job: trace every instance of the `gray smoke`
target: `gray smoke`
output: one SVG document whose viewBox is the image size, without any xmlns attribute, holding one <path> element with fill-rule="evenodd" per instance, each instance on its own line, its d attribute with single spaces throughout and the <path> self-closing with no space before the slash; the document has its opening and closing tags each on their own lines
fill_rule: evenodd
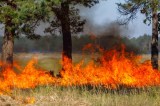
<svg viewBox="0 0 160 106">
<path fill-rule="evenodd" d="M 95 19 L 95 11 L 97 10 L 98 6 L 98 5 L 92 7 L 91 8 L 87 8 L 82 6 L 78 6 L 78 7 L 80 10 L 80 14 L 83 20 L 84 18 L 86 21 L 86 23 L 84 27 L 84 32 L 83 32 L 84 34 L 93 33 L 96 35 L 107 35 L 112 36 L 110 35 L 117 36 L 128 36 L 130 32 L 130 30 L 126 24 L 126 26 L 118 25 L 120 24 L 116 21 L 118 20 L 112 21 L 106 20 L 101 24 L 97 24 L 97 22 L 95 22 L 99 20 L 96 20 Z"/>
</svg>

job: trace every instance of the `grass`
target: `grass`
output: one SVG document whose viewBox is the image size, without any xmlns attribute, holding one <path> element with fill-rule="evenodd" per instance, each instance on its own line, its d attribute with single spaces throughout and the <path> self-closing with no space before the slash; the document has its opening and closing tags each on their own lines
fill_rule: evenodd
<svg viewBox="0 0 160 106">
<path fill-rule="evenodd" d="M 14 54 L 14 58 L 19 65 L 20 63 L 20 66 L 25 67 L 30 60 L 32 60 L 32 58 L 36 57 L 38 60 L 37 66 L 45 70 L 52 71 L 54 71 L 54 74 L 57 75 L 61 69 L 62 68 L 61 65 L 61 54 L 59 53 L 53 53 L 55 54 L 47 53 L 19 53 L 15 55 Z M 83 59 L 86 64 L 90 59 L 92 57 L 88 54 L 89 55 L 85 55 L 85 57 L 79 54 L 73 54 L 73 62 L 76 63 Z"/>
<path fill-rule="evenodd" d="M 160 98 L 159 93 L 160 95 L 160 89 L 158 88 L 148 88 L 148 91 L 142 90 L 139 92 L 136 91 L 138 90 L 132 89 L 132 93 L 120 93 L 116 91 L 107 90 L 101 89 L 97 89 L 99 90 L 92 88 L 94 89 L 89 90 L 84 87 L 80 89 L 77 87 L 62 87 L 50 86 L 46 86 L 44 87 L 38 87 L 34 89 L 24 90 L 14 90 L 12 97 L 13 97 L 18 100 L 25 100 L 25 98 L 30 97 L 34 97 L 35 99 L 34 105 L 40 106 L 38 105 L 45 106 L 54 106 L 52 105 L 59 106 L 159 106 L 160 102 Z M 126 92 L 126 90 L 122 91 L 125 92 Z"/>
<path fill-rule="evenodd" d="M 102 87 L 91 87 L 87 86 L 75 87 L 77 86 L 68 87 L 54 86 L 48 85 L 46 86 L 40 86 L 33 89 L 14 89 L 12 93 L 8 95 L 13 99 L 13 100 L 18 102 L 12 103 L 8 103 L 7 102 L 8 106 L 12 105 L 19 106 L 27 105 L 30 106 L 159 106 L 160 102 L 160 88 L 158 87 L 151 87 L 143 89 L 124 89 L 124 88 L 117 90 L 113 90 L 105 89 Z M 47 70 L 54 70 L 55 74 L 57 74 L 61 68 L 60 61 L 62 56 L 58 53 L 52 54 L 45 54 L 41 53 L 37 54 L 28 54 L 22 53 L 24 54 L 19 54 L 15 55 L 15 59 L 24 67 L 31 58 L 35 55 L 37 56 L 38 60 L 38 67 L 40 67 Z M 82 56 L 78 54 L 74 54 L 73 56 L 74 62 L 78 62 L 77 61 L 82 59 Z M 147 55 L 143 55 L 146 57 L 142 58 L 146 60 L 150 58 L 151 57 Z M 86 63 L 90 59 L 89 54 L 85 59 Z M 0 97 L 0 104 L 2 103 Z"/>
</svg>

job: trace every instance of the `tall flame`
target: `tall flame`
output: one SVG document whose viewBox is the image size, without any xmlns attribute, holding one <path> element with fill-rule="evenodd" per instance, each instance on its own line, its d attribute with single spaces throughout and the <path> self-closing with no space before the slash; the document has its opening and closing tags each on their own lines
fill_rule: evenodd
<svg viewBox="0 0 160 106">
<path fill-rule="evenodd" d="M 50 75 L 46 73 L 46 71 L 40 69 L 36 69 L 34 66 L 34 65 L 36 62 L 36 60 L 34 59 L 30 61 L 20 74 L 15 73 L 15 71 L 14 70 L 10 68 L 6 68 L 1 74 L 0 85 L 0 89 L 1 93 L 5 92 L 9 92 L 11 89 L 16 88 L 25 89 L 29 88 L 33 88 L 37 86 L 38 85 L 44 85 L 53 83 L 55 78 L 54 78 Z M 16 63 L 14 66 L 19 69 L 21 69 Z"/>
<path fill-rule="evenodd" d="M 94 61 L 89 62 L 84 68 L 83 61 L 76 65 L 71 64 L 67 58 L 66 59 L 66 63 L 69 63 L 64 66 L 65 67 L 65 71 L 61 73 L 63 78 L 59 82 L 63 85 L 91 85 L 96 86 L 101 85 L 107 88 L 116 88 L 122 85 L 128 87 L 141 87 L 152 86 L 156 86 L 160 85 L 160 72 L 156 70 L 153 70 L 150 61 L 146 61 L 143 63 L 141 63 L 141 57 L 137 56 L 132 53 L 128 53 L 124 51 L 124 46 L 123 49 L 119 51 L 117 50 L 103 51 L 103 55 L 100 57 L 99 62 L 100 64 Z M 89 44 L 88 47 L 92 47 Z"/>
<path fill-rule="evenodd" d="M 19 70 L 21 70 L 21 73 L 16 73 L 13 69 L 7 68 L 0 74 L 0 91 L 1 93 L 8 92 L 15 88 L 25 89 L 28 88 L 33 88 L 39 85 L 47 85 L 49 84 L 63 86 L 68 86 L 77 85 L 75 86 L 86 85 L 98 86 L 100 85 L 105 87 L 114 89 L 117 88 L 122 85 L 126 87 L 140 87 L 155 86 L 159 86 L 160 84 L 160 72 L 157 70 L 153 70 L 149 60 L 143 63 L 141 63 L 141 57 L 137 56 L 132 53 L 127 53 L 124 49 L 120 50 L 114 50 L 104 51 L 100 49 L 102 56 L 101 56 L 96 60 L 91 60 L 88 64 L 84 64 L 83 60 L 81 61 L 77 64 L 72 64 L 70 60 L 66 58 L 65 57 L 63 66 L 64 70 L 60 72 L 62 77 L 61 78 L 57 77 L 54 77 L 47 73 L 46 74 L 47 71 L 37 68 L 35 68 L 36 61 L 35 59 L 31 60 L 28 64 L 22 71 L 22 69 L 21 67 L 16 64 L 14 66 Z M 88 45 L 89 48 L 92 45 Z"/>
</svg>

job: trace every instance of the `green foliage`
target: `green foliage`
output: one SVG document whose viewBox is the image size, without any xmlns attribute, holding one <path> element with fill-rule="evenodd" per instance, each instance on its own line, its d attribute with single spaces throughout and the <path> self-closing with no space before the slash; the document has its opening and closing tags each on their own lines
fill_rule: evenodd
<svg viewBox="0 0 160 106">
<path fill-rule="evenodd" d="M 152 11 L 154 10 L 158 11 L 160 8 L 159 6 L 160 4 L 159 0 L 125 0 L 125 3 L 117 3 L 118 7 L 118 10 L 121 15 L 126 16 L 125 20 L 120 20 L 122 24 L 123 22 L 124 24 L 130 22 L 128 21 L 132 20 L 136 18 L 136 15 L 139 11 L 142 14 L 144 14 L 146 18 L 145 17 L 144 22 L 145 24 L 149 24 L 151 23 L 152 15 Z"/>
<path fill-rule="evenodd" d="M 87 7 L 91 7 L 100 2 L 98 1 L 100 0 L 68 0 L 70 4 L 71 4 L 75 5 L 80 4 Z"/>
<path fill-rule="evenodd" d="M 100 2 L 98 1 L 100 0 L 61 0 L 55 5 L 52 0 L 47 0 L 46 5 L 51 8 L 50 9 L 53 15 L 54 13 L 56 17 L 52 18 L 52 20 L 49 20 L 50 26 L 47 28 L 46 28 L 45 32 L 48 32 L 52 34 L 56 32 L 60 32 L 61 23 L 60 20 L 66 15 L 62 13 L 60 4 L 65 3 L 66 3 L 70 6 L 69 13 L 70 22 L 71 32 L 74 33 L 78 33 L 83 31 L 83 25 L 85 24 L 85 20 L 81 19 L 81 17 L 79 15 L 79 9 L 75 6 L 80 5 L 82 5 L 87 7 L 91 7 Z"/>
<path fill-rule="evenodd" d="M 51 28 L 50 26 L 47 30 L 46 28 L 46 32 L 50 32 L 54 31 L 55 27 L 59 29 L 60 25 L 61 27 L 58 15 L 56 10 L 60 10 L 60 4 L 66 1 L 61 0 L 17 0 L 11 1 L 5 0 L 1 0 L 0 3 L 0 23 L 6 25 L 7 21 L 7 20 L 11 20 L 12 25 L 4 26 L 9 30 L 7 31 L 14 29 L 15 31 L 15 32 L 14 36 L 18 38 L 19 36 L 19 35 L 23 34 L 27 35 L 28 38 L 32 39 L 36 39 L 40 38 L 40 35 L 35 34 L 34 32 L 37 27 L 40 23 L 40 21 L 47 21 L 51 23 Z M 85 6 L 90 7 L 96 4 L 100 0 L 90 0 L 86 1 L 82 0 L 67 0 L 71 8 L 70 9 L 70 16 L 71 30 L 73 33 L 77 33 L 82 31 L 83 30 L 83 26 L 85 22 L 85 20 L 81 20 L 81 19 L 79 15 L 79 10 L 74 6 L 80 4 Z M 57 17 L 58 18 L 53 17 L 54 13 Z M 64 14 L 61 14 L 61 18 L 63 15 Z"/>
<path fill-rule="evenodd" d="M 44 0 L 10 0 L 1 0 L 0 3 L 0 23 L 6 25 L 9 20 L 11 24 L 12 22 L 12 25 L 4 26 L 9 30 L 15 29 L 15 37 L 19 37 L 20 34 L 24 34 L 28 36 L 28 38 L 34 39 L 35 38 L 39 38 L 39 35 L 34 34 L 34 32 L 35 28 L 40 24 L 38 23 L 42 20 L 45 20 L 45 18 L 48 14 L 48 8 L 46 8 L 44 4 Z M 54 0 L 56 4 L 57 2 L 58 4 L 58 0 Z"/>
</svg>

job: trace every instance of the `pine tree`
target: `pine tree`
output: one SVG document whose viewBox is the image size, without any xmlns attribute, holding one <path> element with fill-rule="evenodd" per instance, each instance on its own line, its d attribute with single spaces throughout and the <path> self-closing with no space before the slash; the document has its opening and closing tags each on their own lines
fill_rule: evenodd
<svg viewBox="0 0 160 106">
<path fill-rule="evenodd" d="M 0 23 L 4 25 L 4 34 L 2 48 L 2 63 L 3 61 L 2 69 L 3 69 L 7 66 L 13 67 L 13 56 L 14 42 L 14 38 L 18 38 L 21 34 L 25 34 L 28 38 L 34 39 L 35 38 L 39 38 L 40 36 L 36 34 L 34 34 L 34 30 L 38 24 L 40 19 L 43 19 L 44 14 L 46 13 L 44 9 L 42 3 L 36 0 L 1 0 L 0 3 Z"/>
</svg>

